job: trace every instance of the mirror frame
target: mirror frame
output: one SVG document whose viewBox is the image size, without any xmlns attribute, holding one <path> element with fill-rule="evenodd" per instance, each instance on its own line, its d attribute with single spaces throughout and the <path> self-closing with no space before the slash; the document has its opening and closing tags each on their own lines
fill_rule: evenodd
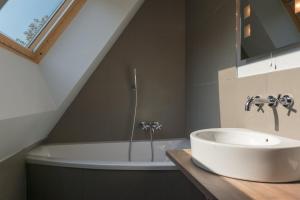
<svg viewBox="0 0 300 200">
<path fill-rule="evenodd" d="M 276 57 L 282 55 L 298 51 L 300 50 L 300 42 L 299 42 L 282 47 L 278 48 L 273 51 L 249 58 L 242 60 L 241 59 L 241 20 L 240 5 L 240 1 L 242 0 L 236 0 L 236 14 L 235 12 L 236 20 L 236 45 L 236 66 L 238 67 L 249 64 L 257 62 L 268 59 L 272 56 L 272 57 Z"/>
</svg>

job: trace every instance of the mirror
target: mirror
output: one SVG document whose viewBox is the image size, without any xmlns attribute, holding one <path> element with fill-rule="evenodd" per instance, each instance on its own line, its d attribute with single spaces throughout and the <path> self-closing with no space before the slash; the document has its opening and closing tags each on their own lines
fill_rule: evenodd
<svg viewBox="0 0 300 200">
<path fill-rule="evenodd" d="M 300 0 L 237 0 L 237 65 L 239 66 L 253 62 L 262 59 L 269 58 L 271 54 L 279 55 L 297 49 L 300 45 Z"/>
</svg>

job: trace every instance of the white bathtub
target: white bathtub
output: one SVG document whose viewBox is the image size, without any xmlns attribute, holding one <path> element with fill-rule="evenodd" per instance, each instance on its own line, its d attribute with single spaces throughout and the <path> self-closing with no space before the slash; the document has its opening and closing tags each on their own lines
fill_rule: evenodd
<svg viewBox="0 0 300 200">
<path fill-rule="evenodd" d="M 176 139 L 174 140 L 164 140 L 154 141 L 154 162 L 151 162 L 151 147 L 149 141 L 134 141 L 132 147 L 132 161 L 128 162 L 128 154 L 129 142 L 114 142 L 96 143 L 74 144 L 52 145 L 43 145 L 36 148 L 27 154 L 27 163 L 34 164 L 55 166 L 77 168 L 95 169 L 116 170 L 177 170 L 176 166 L 168 159 L 165 153 L 167 149 L 179 149 L 190 148 L 190 142 L 186 139 Z"/>
</svg>

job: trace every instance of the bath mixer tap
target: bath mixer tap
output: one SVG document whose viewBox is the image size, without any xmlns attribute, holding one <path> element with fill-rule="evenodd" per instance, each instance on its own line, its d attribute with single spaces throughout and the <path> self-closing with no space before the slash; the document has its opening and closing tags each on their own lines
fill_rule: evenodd
<svg viewBox="0 0 300 200">
<path fill-rule="evenodd" d="M 162 124 L 159 122 L 155 121 L 145 122 L 147 121 L 143 121 L 139 123 L 139 125 L 141 129 L 142 130 L 146 132 L 149 131 L 151 131 L 151 133 L 154 133 L 161 130 L 162 128 Z"/>
<path fill-rule="evenodd" d="M 156 121 L 141 121 L 139 124 L 139 125 L 141 129 L 142 130 L 146 133 L 149 133 L 150 137 L 151 151 L 151 162 L 155 161 L 154 160 L 154 144 L 153 142 L 154 138 L 154 134 L 162 129 L 162 124 Z"/>
<path fill-rule="evenodd" d="M 139 125 L 141 129 L 142 130 L 146 132 L 149 130 L 150 130 L 151 127 L 149 122 L 141 121 L 139 124 Z"/>
<path fill-rule="evenodd" d="M 158 131 L 162 130 L 162 124 L 158 122 L 150 122 L 150 125 L 152 133 L 154 133 Z"/>
</svg>

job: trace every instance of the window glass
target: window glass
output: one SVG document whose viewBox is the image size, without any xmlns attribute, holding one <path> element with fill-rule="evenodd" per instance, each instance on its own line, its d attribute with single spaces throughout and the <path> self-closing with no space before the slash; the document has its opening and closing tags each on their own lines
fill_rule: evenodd
<svg viewBox="0 0 300 200">
<path fill-rule="evenodd" d="M 11 39 L 15 41 L 19 44 L 25 47 L 29 47 L 45 26 L 56 12 L 61 6 L 65 0 L 6 0 L 0 0 L 0 33 Z"/>
</svg>

